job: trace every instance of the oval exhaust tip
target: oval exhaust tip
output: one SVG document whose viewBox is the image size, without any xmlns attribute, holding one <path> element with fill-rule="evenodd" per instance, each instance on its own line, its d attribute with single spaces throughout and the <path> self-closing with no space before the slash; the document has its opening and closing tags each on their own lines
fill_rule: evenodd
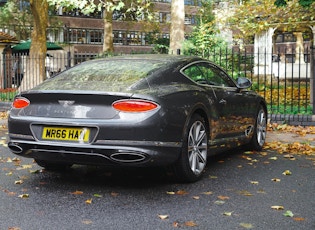
<svg viewBox="0 0 315 230">
<path fill-rule="evenodd" d="M 12 152 L 16 154 L 18 154 L 22 153 L 23 150 L 22 147 L 19 146 L 19 145 L 11 143 L 9 143 L 8 146 L 11 151 Z"/>
<path fill-rule="evenodd" d="M 109 157 L 114 161 L 124 163 L 134 163 L 143 161 L 147 158 L 146 157 L 144 154 L 135 152 L 118 152 L 113 154 Z"/>
</svg>

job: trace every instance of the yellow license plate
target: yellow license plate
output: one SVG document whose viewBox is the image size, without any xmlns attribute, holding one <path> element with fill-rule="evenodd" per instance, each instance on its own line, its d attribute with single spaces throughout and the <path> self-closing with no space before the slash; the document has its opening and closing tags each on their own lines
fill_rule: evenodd
<svg viewBox="0 0 315 230">
<path fill-rule="evenodd" d="M 84 142 L 88 142 L 89 140 L 90 130 L 87 128 L 76 128 L 56 127 L 44 127 L 43 130 L 42 135 L 42 139 L 47 140 L 54 140 L 69 141 Z"/>
</svg>

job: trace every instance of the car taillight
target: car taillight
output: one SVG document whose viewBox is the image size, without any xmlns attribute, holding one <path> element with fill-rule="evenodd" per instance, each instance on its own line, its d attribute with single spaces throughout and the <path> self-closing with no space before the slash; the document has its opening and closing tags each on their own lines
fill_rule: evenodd
<svg viewBox="0 0 315 230">
<path fill-rule="evenodd" d="M 27 107 L 30 103 L 30 101 L 28 99 L 20 97 L 16 98 L 15 98 L 12 105 L 14 107 L 12 108 L 21 109 Z"/>
<path fill-rule="evenodd" d="M 113 108 L 114 108 L 117 110 L 124 112 L 144 112 L 152 110 L 157 108 L 158 106 L 157 104 L 149 101 L 139 100 L 119 100 L 121 101 L 117 101 L 112 104 Z"/>
</svg>

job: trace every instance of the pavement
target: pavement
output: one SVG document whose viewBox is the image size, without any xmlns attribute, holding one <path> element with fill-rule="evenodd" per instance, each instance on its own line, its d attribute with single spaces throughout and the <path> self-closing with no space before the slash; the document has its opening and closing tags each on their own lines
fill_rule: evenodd
<svg viewBox="0 0 315 230">
<path fill-rule="evenodd" d="M 266 142 L 277 142 L 292 143 L 296 142 L 303 143 L 308 143 L 312 146 L 315 146 L 315 134 L 310 134 L 300 135 L 295 133 L 282 131 L 268 131 L 267 134 Z"/>
</svg>

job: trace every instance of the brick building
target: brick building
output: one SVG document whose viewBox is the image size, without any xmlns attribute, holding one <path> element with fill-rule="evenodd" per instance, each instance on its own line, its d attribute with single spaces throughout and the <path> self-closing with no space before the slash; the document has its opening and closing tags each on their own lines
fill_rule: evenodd
<svg viewBox="0 0 315 230">
<path fill-rule="evenodd" d="M 48 39 L 51 41 L 65 44 L 64 49 L 78 55 L 90 53 L 101 53 L 102 51 L 104 24 L 101 13 L 96 13 L 92 15 L 85 15 L 81 14 L 77 11 L 67 12 L 60 8 L 55 14 L 60 22 L 61 27 L 52 27 L 48 28 Z M 153 0 L 155 20 L 151 25 L 155 24 L 155 26 L 147 27 L 148 23 L 141 21 L 125 21 L 119 20 L 115 14 L 113 16 L 113 39 L 115 52 L 120 53 L 133 53 L 150 52 L 153 46 L 151 42 L 148 38 L 153 35 L 162 38 L 169 38 L 170 23 L 171 17 L 171 0 Z M 186 13 L 185 20 L 185 30 L 186 34 L 191 33 L 193 27 L 197 22 L 196 18 L 198 13 L 198 9 L 202 1 L 189 0 L 185 0 L 185 9 Z"/>
</svg>

